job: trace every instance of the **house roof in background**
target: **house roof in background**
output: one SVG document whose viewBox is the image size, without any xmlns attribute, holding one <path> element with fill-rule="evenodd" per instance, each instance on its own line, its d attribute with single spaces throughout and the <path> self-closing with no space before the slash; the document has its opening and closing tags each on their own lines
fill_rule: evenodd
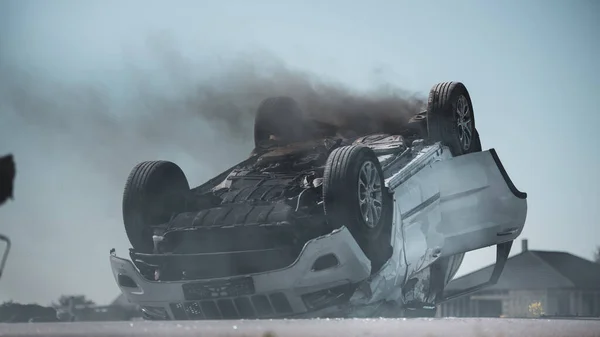
<svg viewBox="0 0 600 337">
<path fill-rule="evenodd" d="M 565 252 L 528 250 L 508 258 L 505 268 L 496 285 L 486 288 L 486 290 L 510 290 L 533 289 L 564 288 L 581 289 L 600 289 L 600 264 L 582 258 Z M 446 289 L 454 291 L 468 288 L 487 281 L 493 269 L 493 265 L 484 268 L 452 280 Z"/>
</svg>

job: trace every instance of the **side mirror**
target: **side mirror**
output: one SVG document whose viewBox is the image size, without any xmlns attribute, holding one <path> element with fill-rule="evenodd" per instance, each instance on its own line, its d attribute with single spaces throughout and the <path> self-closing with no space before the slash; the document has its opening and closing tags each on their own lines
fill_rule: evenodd
<svg viewBox="0 0 600 337">
<path fill-rule="evenodd" d="M 6 243 L 0 264 L 0 278 L 1 278 L 3 270 L 5 266 L 11 246 L 11 242 L 10 240 L 7 236 L 0 234 L 0 241 L 5 241 Z"/>
</svg>

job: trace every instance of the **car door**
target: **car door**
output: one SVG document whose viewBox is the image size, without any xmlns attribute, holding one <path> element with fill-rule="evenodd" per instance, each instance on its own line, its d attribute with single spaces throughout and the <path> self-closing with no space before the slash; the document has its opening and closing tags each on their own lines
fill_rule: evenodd
<svg viewBox="0 0 600 337">
<path fill-rule="evenodd" d="M 438 149 L 433 148 L 425 155 L 430 158 L 420 159 L 421 165 L 414 164 L 405 170 L 411 170 L 410 174 L 406 174 L 394 189 L 395 201 L 406 240 L 406 257 L 414 272 L 428 265 L 433 260 L 441 256 L 450 256 L 513 240 L 520 234 L 524 226 L 527 213 L 527 195 L 516 188 L 510 179 L 494 149 L 460 156 L 452 158 Z M 392 177 L 390 184 L 395 183 Z"/>
<path fill-rule="evenodd" d="M 441 252 L 442 256 L 448 256 L 502 243 L 513 240 L 520 235 L 524 227 L 527 213 L 527 194 L 520 191 L 513 184 L 503 166 L 495 150 L 491 150 L 468 154 L 446 160 L 439 161 L 432 164 L 429 178 L 437 187 L 438 195 L 432 196 L 435 207 L 427 209 L 429 224 L 435 228 L 428 235 L 442 235 L 444 242 Z"/>
</svg>

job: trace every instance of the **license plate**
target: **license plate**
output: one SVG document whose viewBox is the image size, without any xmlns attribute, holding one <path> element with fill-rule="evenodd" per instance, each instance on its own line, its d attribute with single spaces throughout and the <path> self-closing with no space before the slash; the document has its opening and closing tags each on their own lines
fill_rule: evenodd
<svg viewBox="0 0 600 337">
<path fill-rule="evenodd" d="M 236 297 L 254 294 L 255 290 L 253 280 L 251 277 L 246 277 L 242 278 L 225 280 L 188 283 L 183 285 L 184 296 L 186 300 L 198 300 L 213 299 L 227 297 Z"/>
</svg>

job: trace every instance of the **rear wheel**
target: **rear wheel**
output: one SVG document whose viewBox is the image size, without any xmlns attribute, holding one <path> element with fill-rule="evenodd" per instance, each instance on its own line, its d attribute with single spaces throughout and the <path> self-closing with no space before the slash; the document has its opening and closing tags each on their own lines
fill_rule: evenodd
<svg viewBox="0 0 600 337">
<path fill-rule="evenodd" d="M 372 264 L 372 272 L 377 272 L 390 256 L 392 251 L 390 240 L 392 213 L 392 199 L 385 186 L 381 166 L 373 150 L 367 147 L 353 145 L 338 148 L 332 151 L 327 161 L 324 174 L 323 191 L 325 213 L 329 224 L 336 228 L 345 225 L 352 234 L 356 241 Z"/>
<path fill-rule="evenodd" d="M 293 142 L 302 140 L 304 133 L 304 118 L 303 113 L 298 104 L 293 98 L 285 96 L 267 98 L 261 102 L 256 112 L 254 128 L 254 137 L 255 147 L 257 147 L 272 139 L 284 142 Z"/>
<path fill-rule="evenodd" d="M 153 249 L 152 235 L 153 235 L 152 227 L 169 221 L 173 214 L 183 210 L 185 193 L 189 190 L 189 184 L 185 175 L 179 166 L 169 161 L 146 161 L 138 164 L 132 169 L 125 185 L 122 205 L 124 225 L 128 238 L 134 249 L 140 252 L 150 253 Z"/>
<path fill-rule="evenodd" d="M 434 85 L 429 94 L 427 109 L 427 125 L 429 138 L 434 141 L 439 141 L 450 148 L 450 150 L 454 156 L 458 156 L 469 153 L 481 151 L 481 145 L 478 133 L 476 129 L 474 113 L 472 104 L 469 93 L 464 85 L 460 82 L 443 82 Z"/>
</svg>

